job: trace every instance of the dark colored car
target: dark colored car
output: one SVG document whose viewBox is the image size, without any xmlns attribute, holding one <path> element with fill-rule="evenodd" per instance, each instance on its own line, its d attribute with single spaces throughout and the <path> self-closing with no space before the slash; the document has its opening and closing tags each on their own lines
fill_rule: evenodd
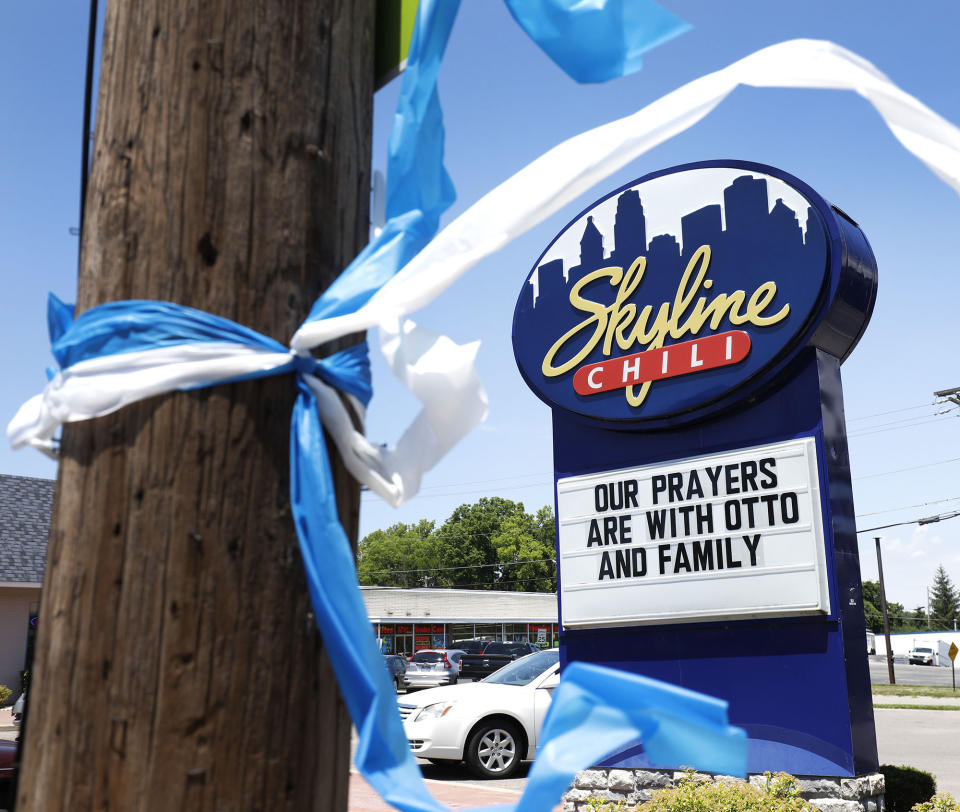
<svg viewBox="0 0 960 812">
<path fill-rule="evenodd" d="M 17 750 L 17 741 L 0 740 L 0 809 L 9 809 L 12 805 L 13 798 L 12 794 L 13 786 L 14 767 Z"/>
<path fill-rule="evenodd" d="M 402 655 L 384 655 L 385 664 L 389 672 L 397 690 L 404 686 L 404 676 L 407 665 L 407 658 Z"/>
<path fill-rule="evenodd" d="M 478 654 L 482 653 L 487 645 L 493 641 L 481 639 L 470 639 L 468 640 L 461 640 L 450 643 L 450 648 L 457 649 L 469 654 Z"/>
<path fill-rule="evenodd" d="M 536 644 L 527 642 L 501 642 L 495 641 L 488 644 L 481 654 L 464 654 L 460 661 L 460 678 L 478 680 L 486 677 L 518 658 L 541 650 Z"/>
</svg>

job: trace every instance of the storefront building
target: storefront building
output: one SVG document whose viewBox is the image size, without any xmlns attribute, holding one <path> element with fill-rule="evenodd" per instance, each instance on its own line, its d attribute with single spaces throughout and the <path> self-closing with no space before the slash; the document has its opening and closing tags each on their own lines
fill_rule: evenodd
<svg viewBox="0 0 960 812">
<path fill-rule="evenodd" d="M 409 655 L 421 649 L 451 647 L 459 640 L 478 639 L 533 642 L 544 648 L 551 648 L 559 643 L 556 594 L 552 593 L 505 592 L 481 590 L 433 589 L 406 589 L 368 586 L 360 588 L 373 629 L 384 654 L 399 653 Z"/>
<path fill-rule="evenodd" d="M 18 476 L 0 475 L 0 685 L 5 685 L 13 691 L 9 701 L 13 701 L 20 693 L 21 674 L 26 665 L 39 621 L 39 610 L 55 481 Z"/>
</svg>

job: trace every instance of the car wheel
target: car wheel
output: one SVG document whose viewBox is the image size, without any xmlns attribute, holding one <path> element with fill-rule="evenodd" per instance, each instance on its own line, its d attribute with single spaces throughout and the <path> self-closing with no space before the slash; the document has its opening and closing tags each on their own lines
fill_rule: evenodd
<svg viewBox="0 0 960 812">
<path fill-rule="evenodd" d="M 465 761 L 473 773 L 482 778 L 505 778 L 511 776 L 519 769 L 522 759 L 520 733 L 514 724 L 502 720 L 485 723 L 478 727 L 469 740 L 465 752 Z"/>
</svg>

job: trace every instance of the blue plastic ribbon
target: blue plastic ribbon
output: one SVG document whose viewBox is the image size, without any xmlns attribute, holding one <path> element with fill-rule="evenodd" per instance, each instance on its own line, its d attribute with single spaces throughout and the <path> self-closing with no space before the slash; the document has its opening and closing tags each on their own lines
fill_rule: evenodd
<svg viewBox="0 0 960 812">
<path fill-rule="evenodd" d="M 306 323 L 356 311 L 426 245 L 437 232 L 441 215 L 455 201 L 455 190 L 444 165 L 444 129 L 437 85 L 439 69 L 461 0 L 420 0 L 393 126 L 388 145 L 386 207 L 387 222 L 382 232 L 372 240 L 316 302 L 307 318 Z"/>
<path fill-rule="evenodd" d="M 354 312 L 427 245 L 438 231 L 440 217 L 455 200 L 455 190 L 444 165 L 444 128 L 437 86 L 439 69 L 461 0 L 420 0 L 388 148 L 385 226 L 314 304 L 306 323 Z M 505 0 L 510 11 L 522 28 L 566 73 L 579 82 L 602 82 L 640 70 L 642 53 L 686 31 L 692 26 L 650 0 Z"/>
<path fill-rule="evenodd" d="M 602 82 L 632 73 L 642 68 L 641 54 L 690 29 L 691 25 L 674 15 L 652 0 L 532 0 L 504 0 L 514 18 L 556 64 L 577 81 L 583 83 Z"/>
<path fill-rule="evenodd" d="M 359 734 L 355 764 L 386 801 L 407 812 L 444 809 L 428 793 L 404 734 L 391 681 L 382 660 L 359 590 L 351 546 L 340 524 L 325 439 L 314 395 L 303 375 L 316 373 L 336 388 L 368 401 L 371 377 L 364 347 L 355 347 L 324 359 L 295 357 L 257 375 L 296 374 L 298 393 L 291 424 L 290 451 L 291 504 L 313 608 L 344 699 Z M 577 771 L 641 737 L 651 759 L 740 774 L 745 764 L 743 733 L 727 725 L 725 703 L 614 670 L 574 663 L 566 670 L 542 732 L 548 742 L 529 779 L 520 807 L 525 810 L 550 808 Z M 278 342 L 224 318 L 169 302 L 125 301 L 98 306 L 69 323 L 70 307 L 51 297 L 48 322 L 55 355 L 66 372 L 76 363 L 104 357 L 214 343 L 286 353 Z"/>
<path fill-rule="evenodd" d="M 321 360 L 291 354 L 289 361 L 244 377 L 295 373 L 298 387 L 290 434 L 291 503 L 312 603 L 345 702 L 359 734 L 355 764 L 386 801 L 406 812 L 444 809 L 427 791 L 403 731 L 392 685 L 376 643 L 359 590 L 351 546 L 339 522 L 331 472 L 316 400 L 304 377 L 309 373 L 367 403 L 371 394 L 369 362 L 365 344 Z M 651 760 L 742 775 L 746 757 L 744 733 L 727 725 L 725 703 L 618 671 L 575 663 L 567 667 L 542 730 L 545 743 L 517 808 L 526 812 L 553 807 L 577 771 L 641 737 Z M 434 236 L 441 215 L 454 200 L 453 186 L 443 164 L 443 124 L 437 89 L 438 71 L 460 0 L 421 0 L 390 145 L 387 208 L 389 220 L 385 228 L 313 306 L 308 322 L 352 312 L 362 305 Z M 598 81 L 638 69 L 640 52 L 683 30 L 684 25 L 649 0 L 584 4 L 541 0 L 506 0 L 517 20 L 551 57 L 579 81 Z M 278 342 L 226 319 L 167 302 L 117 302 L 94 308 L 74 320 L 72 308 L 52 298 L 47 315 L 54 354 L 62 369 L 92 358 L 215 342 L 280 353 L 288 351 Z"/>
</svg>

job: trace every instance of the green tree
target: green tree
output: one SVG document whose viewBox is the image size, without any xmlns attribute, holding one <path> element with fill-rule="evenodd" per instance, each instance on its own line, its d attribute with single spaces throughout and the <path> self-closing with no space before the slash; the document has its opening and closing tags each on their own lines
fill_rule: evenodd
<svg viewBox="0 0 960 812">
<path fill-rule="evenodd" d="M 436 532 L 441 559 L 446 570 L 438 574 L 438 585 L 454 587 L 465 587 L 495 589 L 498 581 L 503 580 L 493 539 L 503 534 L 505 523 L 512 527 L 527 517 L 523 504 L 498 497 L 484 497 L 475 503 L 460 505 Z"/>
<path fill-rule="evenodd" d="M 879 583 L 875 581 L 864 580 L 862 584 L 863 605 L 865 618 L 866 628 L 878 634 L 883 632 L 883 625 L 881 607 L 881 601 Z"/>
<path fill-rule="evenodd" d="M 472 504 L 461 504 L 438 529 L 433 521 L 424 520 L 412 525 L 398 523 L 384 530 L 377 530 L 365 537 L 358 545 L 358 575 L 361 584 L 411 588 L 420 586 L 554 592 L 556 588 L 555 548 L 554 541 L 555 526 L 552 508 L 545 506 L 534 515 L 527 514 L 522 503 L 490 496 Z"/>
<path fill-rule="evenodd" d="M 554 519 L 552 509 L 545 505 L 534 517 L 527 514 L 512 516 L 501 525 L 501 532 L 491 539 L 497 556 L 499 577 L 496 587 L 510 591 L 556 592 L 556 578 L 554 534 Z"/>
<path fill-rule="evenodd" d="M 909 617 L 904 605 L 901 603 L 888 601 L 887 604 L 891 631 L 904 631 L 906 626 L 909 625 Z"/>
<path fill-rule="evenodd" d="M 862 590 L 866 628 L 878 634 L 883 632 L 882 605 L 879 582 L 875 581 L 863 581 Z M 915 621 L 907 611 L 902 603 L 892 602 L 888 600 L 887 605 L 889 622 L 891 631 L 904 631 L 914 627 Z"/>
<path fill-rule="evenodd" d="M 360 584 L 370 585 L 408 587 L 425 586 L 424 579 L 428 579 L 425 585 L 433 585 L 434 572 L 440 564 L 434 522 L 424 519 L 412 525 L 397 523 L 384 530 L 377 530 L 363 538 L 358 545 L 358 578 Z"/>
<path fill-rule="evenodd" d="M 960 595 L 941 564 L 936 572 L 930 592 L 930 601 L 932 628 L 945 629 L 951 629 L 953 625 L 953 620 L 960 615 Z"/>
</svg>

